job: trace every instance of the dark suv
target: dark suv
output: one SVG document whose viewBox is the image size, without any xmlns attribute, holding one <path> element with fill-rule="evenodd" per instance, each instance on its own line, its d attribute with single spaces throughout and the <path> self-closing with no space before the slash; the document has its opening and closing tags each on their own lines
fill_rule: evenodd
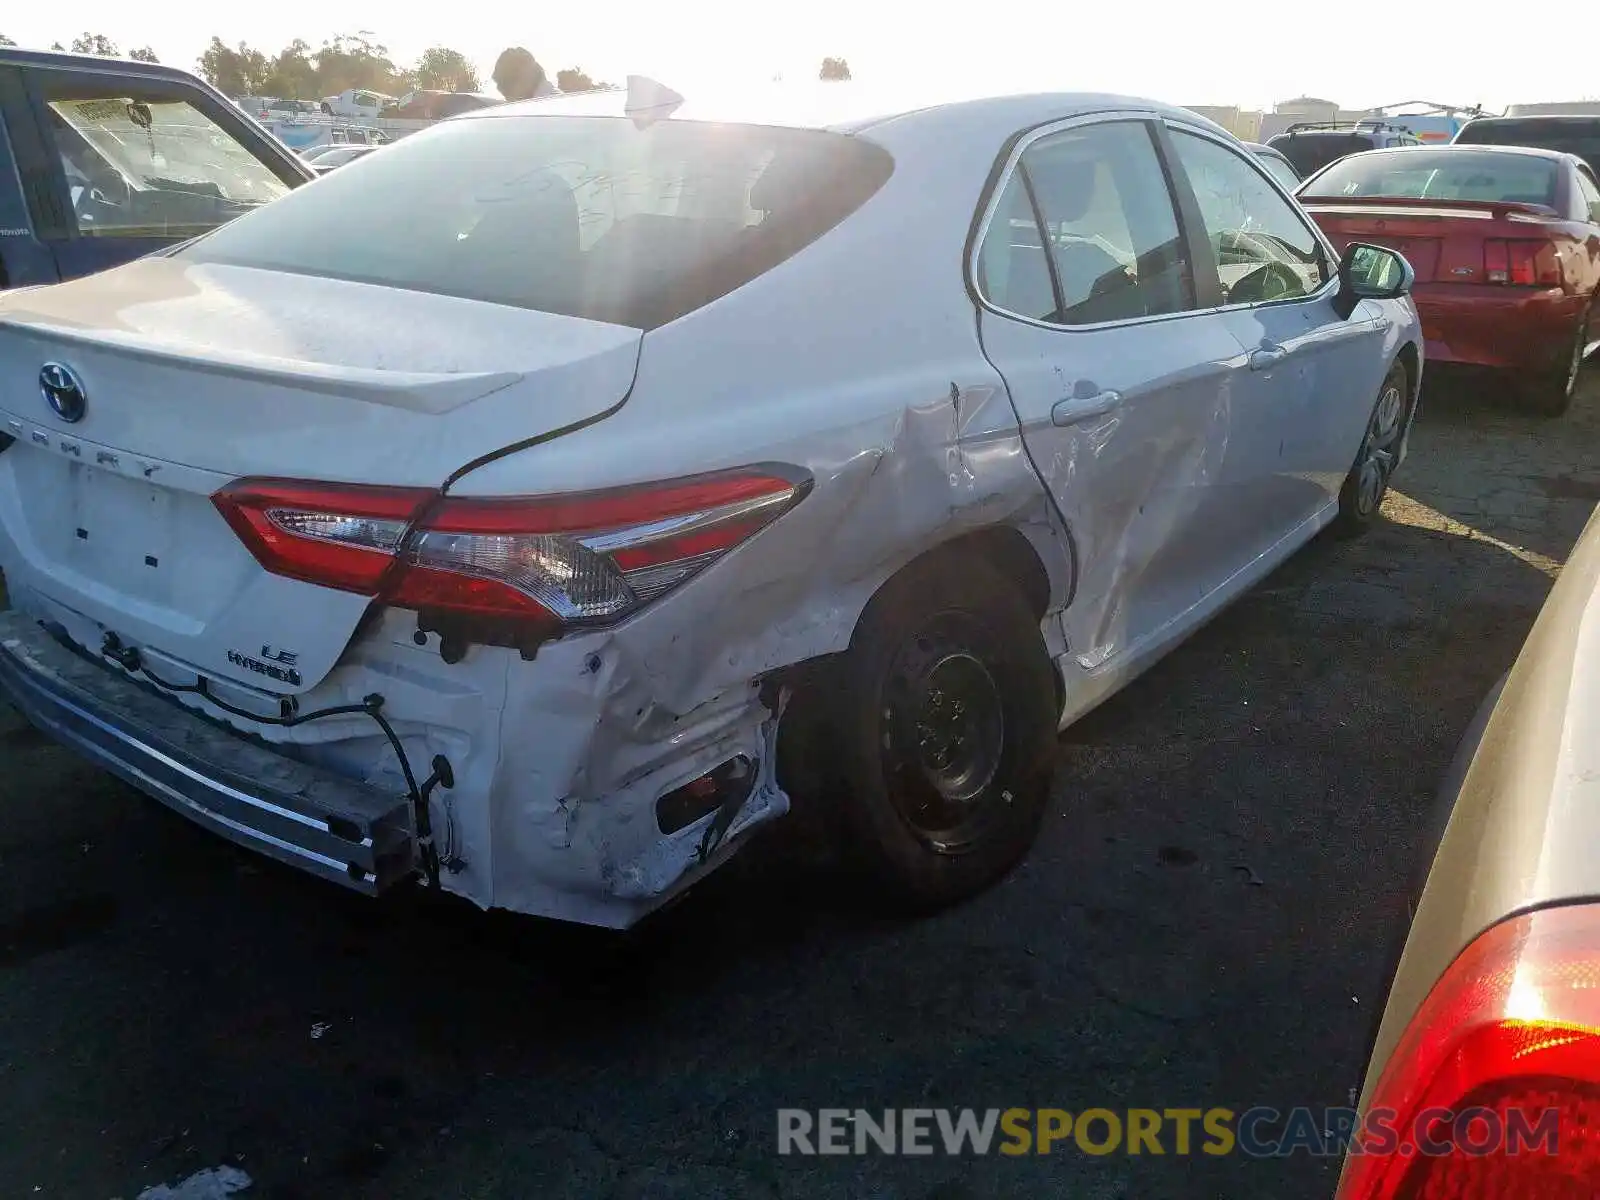
<svg viewBox="0 0 1600 1200">
<path fill-rule="evenodd" d="M 1403 127 L 1374 120 L 1349 123 L 1301 123 L 1292 125 L 1283 133 L 1271 137 L 1266 144 L 1279 152 L 1293 164 L 1303 178 L 1308 178 L 1329 164 L 1352 153 L 1373 149 L 1421 144 L 1420 139 Z"/>
<path fill-rule="evenodd" d="M 1452 140 L 1457 144 L 1523 146 L 1548 149 L 1573 154 L 1583 160 L 1600 175 L 1600 116 L 1568 115 L 1538 115 L 1534 116 L 1478 118 L 1467 123 Z"/>
</svg>

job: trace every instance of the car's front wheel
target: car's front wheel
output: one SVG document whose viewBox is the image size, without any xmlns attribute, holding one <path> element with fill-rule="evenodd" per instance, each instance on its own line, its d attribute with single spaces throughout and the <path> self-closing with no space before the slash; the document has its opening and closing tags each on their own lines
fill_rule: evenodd
<svg viewBox="0 0 1600 1200">
<path fill-rule="evenodd" d="M 841 701 L 833 717 L 848 794 L 844 803 L 846 835 L 874 893 L 897 907 L 928 911 L 971 896 L 1004 874 L 1031 847 L 1047 800 L 1058 712 L 1052 666 L 1034 613 L 1020 590 L 986 560 L 976 557 L 958 562 L 936 559 L 913 565 L 886 584 L 864 612 L 843 665 Z"/>
<path fill-rule="evenodd" d="M 1334 531 L 1351 537 L 1366 531 L 1377 520 L 1404 438 L 1411 391 L 1407 371 L 1403 364 L 1397 362 L 1392 365 L 1379 390 L 1358 453 L 1341 489 Z"/>
</svg>

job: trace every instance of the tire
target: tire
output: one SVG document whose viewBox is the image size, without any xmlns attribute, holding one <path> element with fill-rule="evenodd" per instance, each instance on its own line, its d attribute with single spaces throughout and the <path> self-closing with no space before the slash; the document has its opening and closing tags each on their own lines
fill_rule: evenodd
<svg viewBox="0 0 1600 1200">
<path fill-rule="evenodd" d="M 1395 459 L 1403 439 L 1412 401 L 1409 375 L 1404 365 L 1397 361 L 1392 365 L 1379 390 L 1354 462 L 1341 488 L 1338 513 L 1332 527 L 1337 536 L 1356 536 L 1368 531 L 1380 518 L 1380 511 L 1395 465 Z"/>
<path fill-rule="evenodd" d="M 929 912 L 973 896 L 1005 874 L 1032 846 L 1047 801 L 1058 717 L 1054 672 L 1034 613 L 1019 589 L 984 559 L 944 558 L 915 563 L 885 585 L 864 613 L 842 663 L 833 721 L 845 791 L 841 813 L 847 852 L 874 898 L 900 911 Z"/>
<path fill-rule="evenodd" d="M 1533 414 L 1549 418 L 1559 418 L 1568 412 L 1575 396 L 1583 364 L 1583 357 L 1587 342 L 1587 334 L 1594 307 L 1592 298 L 1576 325 L 1573 343 L 1562 366 L 1553 371 L 1536 374 L 1523 385 L 1521 398 L 1523 407 Z"/>
</svg>

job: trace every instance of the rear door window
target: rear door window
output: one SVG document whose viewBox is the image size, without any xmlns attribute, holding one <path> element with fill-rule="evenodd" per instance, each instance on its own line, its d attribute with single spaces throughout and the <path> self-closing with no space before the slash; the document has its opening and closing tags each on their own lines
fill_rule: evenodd
<svg viewBox="0 0 1600 1200">
<path fill-rule="evenodd" d="M 1122 121 L 1071 129 L 1039 139 L 1025 152 L 1002 193 L 978 256 L 980 287 L 989 301 L 1006 312 L 1054 324 L 1083 325 L 1176 313 L 1194 308 L 1192 273 L 1169 190 L 1146 123 Z"/>
</svg>

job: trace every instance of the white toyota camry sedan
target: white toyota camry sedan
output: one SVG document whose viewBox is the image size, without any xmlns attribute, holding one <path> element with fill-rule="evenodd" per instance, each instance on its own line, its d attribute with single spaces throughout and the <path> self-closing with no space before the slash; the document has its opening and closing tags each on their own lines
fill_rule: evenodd
<svg viewBox="0 0 1600 1200">
<path fill-rule="evenodd" d="M 850 83 L 695 99 L 635 77 L 624 90 L 488 109 L 432 127 L 177 249 L 81 281 L 0 295 L 0 557 L 14 610 L 0 617 L 0 685 L 41 728 L 180 813 L 250 848 L 369 894 L 415 878 L 483 905 L 614 927 L 629 925 L 712 869 L 791 804 L 776 754 L 785 711 L 815 711 L 849 846 L 885 899 L 923 909 L 971 896 L 1026 853 L 1046 802 L 1055 734 L 1134 676 L 1326 526 L 1365 527 L 1404 455 L 1423 365 L 1408 266 L 1393 251 L 1357 244 L 1341 258 L 1244 145 L 1190 111 L 1100 95 L 1022 95 L 928 104 L 861 94 Z"/>
</svg>

